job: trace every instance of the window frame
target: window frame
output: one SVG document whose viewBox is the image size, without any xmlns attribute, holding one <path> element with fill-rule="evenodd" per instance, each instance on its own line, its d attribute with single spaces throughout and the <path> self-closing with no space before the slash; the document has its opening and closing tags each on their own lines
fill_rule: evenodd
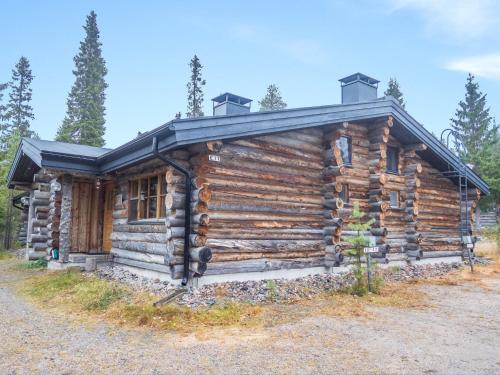
<svg viewBox="0 0 500 375">
<path fill-rule="evenodd" d="M 395 190 L 391 191 L 389 191 L 389 204 L 390 208 L 395 209 L 399 209 L 400 207 L 400 192 Z M 396 195 L 396 204 L 395 207 L 392 203 L 391 195 L 394 194 Z"/>
<path fill-rule="evenodd" d="M 399 175 L 399 148 L 395 146 L 387 146 L 386 165 L 386 171 L 387 173 Z M 390 156 L 390 150 L 394 152 L 395 164 L 395 169 L 393 170 L 389 168 L 390 159 L 389 154 Z"/>
<path fill-rule="evenodd" d="M 352 137 L 346 135 L 342 135 L 336 140 L 335 144 L 337 148 L 341 151 L 342 165 L 347 166 L 352 166 Z M 339 144 L 339 143 L 341 139 L 345 139 L 347 140 L 348 150 L 348 156 L 349 160 L 350 161 L 346 162 L 345 161 L 342 154 L 342 149 Z"/>
<path fill-rule="evenodd" d="M 165 203 L 165 197 L 167 193 L 167 182 L 165 181 L 163 172 L 156 174 L 151 174 L 138 177 L 128 180 L 128 223 L 137 223 L 157 221 L 166 217 L 165 210 L 161 210 Z M 136 214 L 134 218 L 131 214 L 132 210 L 131 209 L 133 201 L 136 201 Z M 151 181 L 156 177 L 156 187 L 154 192 L 151 191 Z M 152 199 L 156 199 L 156 204 L 154 209 L 154 213 L 151 213 L 151 203 Z M 146 197 L 142 198 L 142 193 L 146 193 Z M 142 186 L 146 180 L 146 187 Z M 137 192 L 134 197 L 133 192 Z"/>
</svg>

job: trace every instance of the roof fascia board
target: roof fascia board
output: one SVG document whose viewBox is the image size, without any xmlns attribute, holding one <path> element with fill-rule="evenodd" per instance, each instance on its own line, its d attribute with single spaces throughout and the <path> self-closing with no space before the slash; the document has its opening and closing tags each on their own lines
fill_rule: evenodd
<svg viewBox="0 0 500 375">
<path fill-rule="evenodd" d="M 152 140 L 155 134 L 151 134 L 142 140 L 143 145 L 122 156 L 107 161 L 103 161 L 100 167 L 100 172 L 103 174 L 109 173 L 149 159 L 153 157 L 152 146 Z M 158 144 L 158 152 L 165 152 L 176 146 L 176 135 L 173 134 L 165 138 L 160 138 Z"/>
<path fill-rule="evenodd" d="M 467 170 L 469 178 L 484 194 L 489 194 L 489 187 L 475 172 L 468 167 L 454 154 L 438 140 L 426 129 L 396 103 L 395 101 L 393 104 L 393 112 L 394 118 L 404 126 L 408 130 L 423 142 L 428 145 L 430 149 L 452 166 L 455 170 L 459 170 L 464 165 Z"/>
<path fill-rule="evenodd" d="M 10 189 L 14 174 L 23 155 L 25 155 L 33 161 L 37 165 L 41 168 L 42 160 L 40 152 L 35 146 L 28 142 L 23 138 L 19 144 L 12 164 L 7 177 L 7 184 Z"/>
</svg>

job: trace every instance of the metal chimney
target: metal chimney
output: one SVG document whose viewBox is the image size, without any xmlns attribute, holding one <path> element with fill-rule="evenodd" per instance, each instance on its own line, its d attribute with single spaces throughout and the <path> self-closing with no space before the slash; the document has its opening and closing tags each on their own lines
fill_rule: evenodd
<svg viewBox="0 0 500 375">
<path fill-rule="evenodd" d="M 226 115 L 230 115 L 248 113 L 250 112 L 250 109 L 252 100 L 247 98 L 246 98 L 226 92 L 212 99 L 213 103 L 213 116 Z"/>
<path fill-rule="evenodd" d="M 365 75 L 361 73 L 356 73 L 339 80 L 341 82 L 342 98 L 342 104 L 356 103 L 358 102 L 371 101 L 377 99 L 377 90 L 379 81 Z"/>
</svg>

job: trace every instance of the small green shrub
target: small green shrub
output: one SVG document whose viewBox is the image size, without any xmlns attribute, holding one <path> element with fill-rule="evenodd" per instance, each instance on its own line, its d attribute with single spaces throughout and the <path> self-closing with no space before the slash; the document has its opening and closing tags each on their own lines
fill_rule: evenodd
<svg viewBox="0 0 500 375">
<path fill-rule="evenodd" d="M 267 280 L 266 285 L 266 287 L 268 291 L 268 299 L 271 301 L 276 302 L 278 298 L 277 286 L 275 281 L 273 280 Z"/>
<path fill-rule="evenodd" d="M 21 263 L 16 266 L 16 268 L 21 270 L 26 269 L 40 269 L 47 268 L 48 262 L 45 258 L 41 258 L 34 261 L 29 261 Z"/>
</svg>

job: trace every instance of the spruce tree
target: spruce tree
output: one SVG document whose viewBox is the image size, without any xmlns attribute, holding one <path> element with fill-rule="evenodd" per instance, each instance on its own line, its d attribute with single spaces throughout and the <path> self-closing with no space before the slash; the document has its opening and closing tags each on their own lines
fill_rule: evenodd
<svg viewBox="0 0 500 375">
<path fill-rule="evenodd" d="M 495 138 L 498 128 L 494 123 L 493 117 L 490 114 L 490 109 L 487 105 L 486 99 L 486 95 L 479 90 L 479 84 L 474 81 L 474 76 L 469 73 L 465 87 L 466 88 L 465 99 L 459 102 L 454 118 L 450 119 L 452 128 L 455 132 L 459 134 L 463 141 L 469 155 L 473 158 L 476 153 L 486 145 L 490 144 Z"/>
<path fill-rule="evenodd" d="M 405 102 L 403 94 L 401 91 L 400 86 L 398 82 L 395 78 L 390 78 L 388 83 L 388 87 L 384 93 L 385 96 L 391 96 L 395 98 L 400 104 L 402 108 L 405 108 Z"/>
<path fill-rule="evenodd" d="M 30 68 L 30 64 L 27 58 L 21 57 L 12 72 L 12 79 L 10 83 L 10 87 L 9 100 L 6 109 L 5 117 L 6 121 L 5 129 L 2 129 L 3 136 L 9 136 L 12 132 L 17 131 L 21 137 L 31 137 L 35 134 L 30 128 L 30 121 L 34 119 L 33 109 L 30 104 L 32 97 L 32 90 L 30 86 L 33 79 L 32 72 Z"/>
<path fill-rule="evenodd" d="M 191 76 L 190 80 L 187 85 L 188 97 L 188 103 L 186 115 L 189 118 L 204 116 L 204 113 L 202 107 L 204 98 L 202 88 L 207 82 L 202 78 L 202 73 L 201 69 L 203 68 L 197 55 L 194 55 L 189 64 L 191 71 Z"/>
<path fill-rule="evenodd" d="M 259 111 L 266 111 L 281 110 L 286 108 L 287 104 L 282 98 L 279 88 L 274 84 L 268 86 L 266 94 L 262 100 L 258 102 L 260 107 Z"/>
<path fill-rule="evenodd" d="M 100 147 L 104 146 L 105 122 L 105 91 L 108 86 L 105 80 L 107 72 L 105 61 L 102 55 L 102 44 L 99 38 L 99 32 L 96 20 L 96 13 L 92 10 L 87 17 L 84 28 L 86 35 L 80 46 L 78 54 L 74 57 L 75 69 L 73 73 L 75 77 L 75 82 L 68 95 L 66 116 L 56 135 L 56 140 L 65 142 L 83 144 Z"/>
<path fill-rule="evenodd" d="M 450 119 L 452 128 L 456 133 L 466 149 L 466 153 L 456 145 L 455 146 L 460 155 L 465 161 L 474 165 L 475 169 L 487 183 L 489 183 L 492 194 L 481 202 L 484 208 L 485 202 L 493 202 L 500 199 L 500 152 L 498 127 L 490 113 L 490 109 L 487 105 L 487 96 L 480 91 L 478 83 L 474 81 L 474 76 L 469 74 L 465 87 L 466 91 L 464 100 L 459 102 L 454 118 Z"/>
</svg>

